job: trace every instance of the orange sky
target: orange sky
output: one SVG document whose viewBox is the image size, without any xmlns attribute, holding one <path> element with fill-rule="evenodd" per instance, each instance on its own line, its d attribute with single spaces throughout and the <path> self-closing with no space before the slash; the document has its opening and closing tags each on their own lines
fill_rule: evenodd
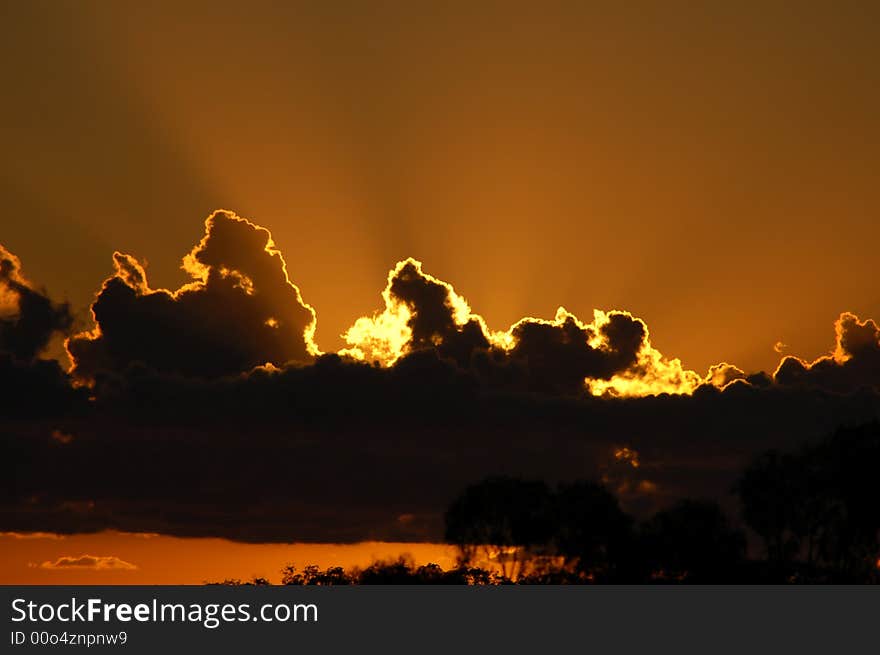
<svg viewBox="0 0 880 655">
<path fill-rule="evenodd" d="M 182 280 L 178 262 L 200 235 L 203 219 L 213 208 L 227 207 L 270 228 L 308 302 L 318 309 L 318 342 L 328 351 L 343 345 L 339 336 L 356 317 L 375 309 L 389 267 L 405 256 L 416 256 L 434 274 L 455 284 L 491 325 L 504 328 L 523 315 L 551 317 L 559 304 L 584 317 L 595 307 L 627 309 L 648 321 L 657 348 L 699 371 L 722 359 L 750 370 L 775 366 L 777 340 L 808 359 L 826 351 L 834 318 L 845 309 L 866 317 L 880 314 L 875 268 L 880 95 L 875 6 L 772 3 L 694 7 L 692 2 L 598 9 L 568 2 L 523 8 L 514 3 L 409 8 L 402 2 L 331 8 L 313 4 L 122 5 L 78 3 L 26 4 L 8 8 L 0 71 L 15 96 L 0 109 L 3 140 L 4 243 L 26 263 L 30 277 L 69 297 L 83 314 L 118 249 L 146 259 L 153 284 L 175 288 Z"/>
<path fill-rule="evenodd" d="M 185 280 L 179 260 L 202 235 L 204 217 L 221 206 L 269 227 L 305 300 L 317 309 L 317 343 L 328 352 L 344 346 L 340 335 L 358 317 L 377 309 L 388 270 L 405 256 L 417 257 L 429 272 L 454 284 L 491 326 L 502 330 L 524 315 L 552 318 L 559 304 L 585 318 L 596 308 L 628 310 L 647 321 L 655 347 L 701 373 L 720 360 L 771 372 L 779 360 L 774 343 L 809 360 L 827 351 L 840 311 L 880 318 L 876 255 L 880 232 L 880 42 L 876 37 L 880 3 L 611 3 L 601 8 L 592 3 L 329 3 L 97 3 L 65 1 L 19 3 L 5 6 L 0 71 L 7 94 L 0 108 L 0 188 L 4 205 L 0 241 L 25 262 L 29 278 L 71 301 L 85 323 L 89 302 L 112 269 L 111 252 L 121 250 L 146 260 L 152 286 L 176 288 Z M 325 564 L 368 563 L 372 555 L 396 555 L 399 547 L 254 546 L 207 540 L 97 535 L 62 539 L 0 537 L 2 582 L 198 582 L 225 577 L 274 576 L 286 561 Z M 137 570 L 65 572 L 38 568 L 42 562 L 84 554 L 119 557 Z"/>
<path fill-rule="evenodd" d="M 282 568 L 291 562 L 299 569 L 311 564 L 321 566 L 365 567 L 378 560 L 392 560 L 402 555 L 410 558 L 418 565 L 433 562 L 445 568 L 454 567 L 455 553 L 451 546 L 423 543 L 397 543 L 366 542 L 358 544 L 246 544 L 211 538 L 179 538 L 156 535 L 104 532 L 103 533 L 65 536 L 46 534 L 18 535 L 14 533 L 0 533 L 0 581 L 4 584 L 200 584 L 234 578 L 248 580 L 255 576 L 264 577 L 276 584 L 280 582 Z M 100 564 L 88 562 L 88 566 L 58 566 L 58 560 L 65 557 L 76 559 L 84 555 L 100 558 Z"/>
</svg>

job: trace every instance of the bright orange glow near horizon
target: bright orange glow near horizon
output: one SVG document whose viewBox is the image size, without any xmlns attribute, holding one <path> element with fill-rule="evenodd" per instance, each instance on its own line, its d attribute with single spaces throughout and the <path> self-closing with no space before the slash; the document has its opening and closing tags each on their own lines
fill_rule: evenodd
<svg viewBox="0 0 880 655">
<path fill-rule="evenodd" d="M 348 570 L 355 567 L 364 568 L 377 561 L 393 561 L 402 556 L 419 565 L 435 563 L 447 570 L 455 566 L 455 549 L 446 544 L 364 542 L 355 544 L 298 543 L 294 544 L 249 544 L 214 538 L 182 538 L 153 534 L 108 532 L 64 536 L 47 533 L 0 533 L 0 580 L 5 584 L 178 584 L 196 585 L 233 579 L 248 581 L 255 577 L 262 577 L 274 584 L 280 583 L 282 567 L 292 563 L 299 570 L 313 564 L 323 568 L 339 565 Z M 83 566 L 79 560 L 85 556 L 91 557 Z"/>
</svg>

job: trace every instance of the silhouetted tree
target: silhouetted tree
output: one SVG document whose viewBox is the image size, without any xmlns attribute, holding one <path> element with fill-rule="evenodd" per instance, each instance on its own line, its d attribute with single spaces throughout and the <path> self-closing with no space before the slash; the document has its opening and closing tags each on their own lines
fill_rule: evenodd
<svg viewBox="0 0 880 655">
<path fill-rule="evenodd" d="M 743 519 L 763 540 L 768 560 L 779 566 L 789 562 L 800 548 L 800 540 L 803 535 L 803 522 L 799 517 L 803 501 L 802 496 L 805 486 L 805 471 L 799 458 L 772 450 L 755 458 L 746 468 L 735 487 L 741 502 Z"/>
<path fill-rule="evenodd" d="M 243 581 L 237 578 L 227 578 L 220 582 L 209 582 L 205 584 L 212 585 L 235 586 L 270 586 L 271 582 L 265 578 L 256 576 L 247 581 Z"/>
<path fill-rule="evenodd" d="M 805 564 L 809 575 L 817 575 L 820 568 L 825 576 L 837 581 L 864 581 L 876 579 L 878 557 L 880 553 L 880 505 L 876 502 L 875 477 L 880 457 L 880 426 L 874 423 L 857 428 L 841 429 L 818 443 L 806 446 L 792 455 L 769 451 L 756 457 L 746 469 L 735 487 L 741 502 L 744 521 L 764 540 L 769 560 L 778 568 Z"/>
<path fill-rule="evenodd" d="M 368 567 L 356 573 L 355 577 L 360 584 L 419 584 L 423 582 L 416 573 L 411 562 L 402 557 L 392 562 L 375 562 Z M 431 568 L 431 573 L 436 572 Z"/>
<path fill-rule="evenodd" d="M 407 558 L 401 557 L 396 560 L 389 562 L 375 562 L 361 571 L 356 571 L 352 577 L 360 584 L 407 584 L 430 585 L 493 585 L 505 582 L 503 578 L 481 569 L 460 567 L 446 571 L 436 564 L 432 563 L 417 567 Z"/>
<path fill-rule="evenodd" d="M 588 481 L 579 481 L 569 484 L 560 484 L 554 496 L 553 539 L 556 553 L 562 557 L 566 568 L 580 574 L 608 579 L 626 565 L 626 559 L 631 555 L 632 535 L 632 519 L 620 509 L 618 501 L 603 485 Z"/>
<path fill-rule="evenodd" d="M 877 473 L 880 462 L 880 423 L 873 423 L 861 427 L 840 429 L 816 447 L 816 458 L 824 463 L 828 494 L 838 503 L 839 512 L 830 517 L 832 523 L 827 530 L 828 534 L 823 543 L 823 556 L 843 581 L 862 581 L 877 580 L 880 563 L 880 507 L 877 490 Z"/>
<path fill-rule="evenodd" d="M 305 567 L 302 572 L 298 572 L 293 564 L 288 564 L 282 571 L 282 585 L 313 586 L 348 585 L 354 583 L 342 567 L 329 567 L 323 571 L 317 565 L 310 565 Z"/>
<path fill-rule="evenodd" d="M 284 585 L 387 584 L 564 584 L 590 581 L 611 582 L 670 581 L 690 583 L 807 581 L 812 582 L 880 582 L 880 505 L 877 501 L 875 476 L 880 457 L 880 423 L 840 430 L 819 442 L 792 453 L 768 451 L 752 459 L 733 488 L 741 500 L 743 520 L 763 539 L 770 568 L 762 561 L 746 562 L 745 533 L 732 526 L 716 501 L 684 499 L 633 529 L 633 519 L 621 510 L 617 499 L 603 485 L 583 480 L 561 484 L 553 492 L 545 482 L 495 476 L 467 487 L 453 502 L 445 514 L 446 540 L 459 548 L 459 567 L 446 571 L 436 564 L 417 566 L 406 556 L 348 572 L 339 567 L 306 566 L 301 572 L 289 564 L 282 572 Z M 220 584 L 269 584 L 257 577 L 250 582 L 227 580 Z M 501 572 L 474 567 L 481 557 Z"/>
<path fill-rule="evenodd" d="M 660 512 L 642 525 L 642 542 L 645 554 L 657 579 L 693 582 L 720 582 L 736 580 L 736 573 L 745 556 L 745 537 L 742 532 L 731 527 L 719 505 L 715 502 L 687 499 L 679 502 L 669 509 Z"/>
<path fill-rule="evenodd" d="M 451 505 L 445 515 L 446 541 L 458 546 L 460 565 L 466 566 L 474 562 L 479 553 L 499 566 L 503 576 L 515 580 L 524 570 L 531 558 L 544 554 L 552 534 L 551 494 L 545 482 L 529 481 L 507 477 L 493 477 L 468 487 Z"/>
</svg>

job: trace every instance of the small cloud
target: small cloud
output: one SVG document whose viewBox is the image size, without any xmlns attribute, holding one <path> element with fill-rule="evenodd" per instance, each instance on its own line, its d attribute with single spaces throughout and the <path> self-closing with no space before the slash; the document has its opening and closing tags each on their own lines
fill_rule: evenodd
<svg viewBox="0 0 880 655">
<path fill-rule="evenodd" d="M 0 538 L 10 538 L 18 540 L 44 539 L 49 540 L 60 540 L 65 538 L 66 536 L 50 532 L 0 532 Z"/>
<path fill-rule="evenodd" d="M 52 570 L 78 569 L 99 570 L 138 570 L 137 566 L 114 556 L 102 556 L 82 555 L 77 557 L 67 556 L 63 556 L 54 561 L 45 561 L 38 565 L 38 568 Z"/>
<path fill-rule="evenodd" d="M 781 354 L 788 348 L 788 345 L 786 344 L 781 341 L 777 341 L 774 345 L 773 348 L 776 353 Z"/>
<path fill-rule="evenodd" d="M 66 433 L 60 430 L 56 429 L 51 432 L 51 439 L 55 442 L 64 445 L 70 444 L 74 440 L 74 436 L 72 434 Z"/>
<path fill-rule="evenodd" d="M 614 456 L 615 460 L 629 465 L 633 468 L 639 468 L 640 464 L 639 455 L 637 451 L 628 447 L 624 447 L 615 449 Z"/>
</svg>

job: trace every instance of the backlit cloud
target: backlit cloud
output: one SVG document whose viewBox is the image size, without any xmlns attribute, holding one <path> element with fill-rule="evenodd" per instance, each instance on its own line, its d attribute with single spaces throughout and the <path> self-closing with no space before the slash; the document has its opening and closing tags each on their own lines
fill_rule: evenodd
<svg viewBox="0 0 880 655">
<path fill-rule="evenodd" d="M 38 565 L 42 569 L 55 570 L 84 569 L 107 571 L 112 570 L 126 571 L 137 570 L 137 566 L 121 559 L 115 556 L 103 556 L 81 555 L 76 557 L 70 556 L 63 556 L 53 561 L 45 561 Z"/>
<path fill-rule="evenodd" d="M 21 361 L 30 361 L 37 357 L 46 347 L 53 334 L 66 332 L 72 326 L 72 317 L 69 307 L 66 303 L 56 304 L 43 292 L 36 288 L 22 276 L 20 260 L 0 244 L 0 352 L 4 352 Z"/>
<path fill-rule="evenodd" d="M 389 272 L 387 285 L 381 294 L 386 307 L 373 315 L 357 319 L 343 336 L 349 346 L 340 352 L 368 362 L 376 362 L 385 366 L 393 365 L 403 355 L 425 348 L 437 348 L 446 353 L 461 349 L 460 357 L 468 357 L 473 348 L 488 348 L 491 343 L 482 317 L 472 313 L 466 301 L 447 283 L 423 272 L 421 262 L 410 258 L 400 262 Z"/>
<path fill-rule="evenodd" d="M 101 371 L 120 371 L 137 362 L 159 371 L 202 377 L 236 374 L 267 363 L 279 366 L 291 361 L 308 362 L 318 351 L 313 339 L 316 326 L 316 312 L 302 300 L 299 289 L 289 279 L 285 260 L 274 245 L 269 231 L 226 211 L 216 211 L 205 222 L 205 236 L 183 260 L 183 268 L 193 280 L 176 290 L 150 289 L 145 268 L 135 257 L 117 252 L 113 256 L 116 274 L 105 282 L 92 307 L 96 328 L 68 339 L 67 348 L 74 364 L 73 375 L 88 381 Z"/>
<path fill-rule="evenodd" d="M 71 388 L 68 376 L 54 359 L 40 359 L 54 335 L 66 335 L 72 324 L 72 316 L 68 304 L 54 302 L 47 293 L 36 287 L 23 276 L 20 260 L 0 244 L 0 416 L 15 418 L 52 415 L 68 411 L 85 398 L 78 391 Z"/>
<path fill-rule="evenodd" d="M 266 541 L 434 540 L 441 537 L 442 512 L 463 486 L 491 475 L 521 475 L 545 480 L 605 479 L 631 511 L 646 513 L 687 494 L 729 499 L 730 486 L 750 453 L 818 437 L 840 425 L 880 420 L 880 331 L 876 323 L 845 312 L 837 322 L 834 349 L 814 362 L 786 356 L 773 375 L 720 362 L 701 375 L 654 347 L 648 325 L 629 311 L 596 309 L 587 321 L 560 307 L 552 318 L 525 317 L 504 330 L 491 329 L 455 287 L 425 272 L 420 262 L 407 258 L 390 271 L 378 312 L 355 320 L 339 353 L 321 353 L 314 339 L 316 312 L 305 304 L 267 230 L 222 210 L 207 218 L 205 236 L 182 261 L 190 280 L 176 291 L 150 288 L 145 266 L 130 254 L 114 253 L 116 273 L 103 284 L 92 308 L 96 326 L 67 341 L 77 385 L 53 362 L 37 357 L 50 335 L 65 330 L 67 312 L 21 278 L 19 261 L 4 251 L 3 319 L 10 345 L 0 358 L 0 526 L 6 532 L 69 534 L 106 530 Z M 127 563 L 86 555 L 44 563 L 46 568 L 101 567 L 125 569 Z M 56 319 L 18 322 L 27 313 Z M 37 298 L 35 313 L 21 298 Z"/>
<path fill-rule="evenodd" d="M 835 323 L 835 346 L 831 353 L 811 362 L 792 356 L 784 357 L 774 374 L 774 379 L 778 384 L 810 387 L 839 392 L 849 392 L 864 388 L 880 389 L 880 328 L 875 321 L 870 319 L 862 320 L 852 313 L 843 312 Z"/>
<path fill-rule="evenodd" d="M 424 272 L 420 261 L 407 258 L 390 271 L 382 296 L 385 308 L 375 314 L 357 319 L 344 336 L 349 346 L 340 353 L 389 367 L 405 355 L 429 348 L 465 368 L 506 367 L 508 382 L 535 391 L 574 394 L 588 390 L 596 395 L 636 396 L 663 393 L 691 393 L 701 384 L 712 381 L 682 367 L 679 359 L 667 359 L 651 345 L 647 325 L 628 312 L 595 310 L 592 322 L 586 323 L 560 306 L 553 320 L 525 317 L 504 331 L 491 331 L 484 320 L 451 285 Z"/>
<path fill-rule="evenodd" d="M 384 307 L 373 314 L 356 319 L 343 336 L 348 346 L 339 351 L 340 356 L 384 367 L 396 367 L 403 359 L 429 350 L 490 387 L 555 394 L 637 397 L 664 394 L 692 394 L 703 385 L 723 388 L 734 382 L 756 386 L 800 384 L 838 391 L 876 385 L 878 341 L 875 324 L 845 313 L 838 322 L 835 352 L 812 363 L 786 356 L 772 377 L 762 373 L 746 373 L 732 364 L 718 363 L 702 374 L 686 368 L 678 358 L 665 356 L 652 344 L 647 323 L 625 310 L 595 310 L 589 323 L 560 307 L 552 319 L 525 317 L 504 330 L 493 330 L 452 285 L 425 272 L 420 261 L 410 258 L 400 262 L 389 272 L 382 298 Z M 105 282 L 92 307 L 96 328 L 67 340 L 75 378 L 90 382 L 102 371 L 119 372 L 136 363 L 157 371 L 196 377 L 218 377 L 243 373 L 265 365 L 280 367 L 292 362 L 308 363 L 321 352 L 315 341 L 316 315 L 289 278 L 285 260 L 273 243 L 269 231 L 227 211 L 217 211 L 206 220 L 204 237 L 182 261 L 192 280 L 175 291 L 150 288 L 144 266 L 130 254 L 114 253 L 115 275 Z M 19 290 L 19 262 L 7 254 L 7 288 Z"/>
</svg>

